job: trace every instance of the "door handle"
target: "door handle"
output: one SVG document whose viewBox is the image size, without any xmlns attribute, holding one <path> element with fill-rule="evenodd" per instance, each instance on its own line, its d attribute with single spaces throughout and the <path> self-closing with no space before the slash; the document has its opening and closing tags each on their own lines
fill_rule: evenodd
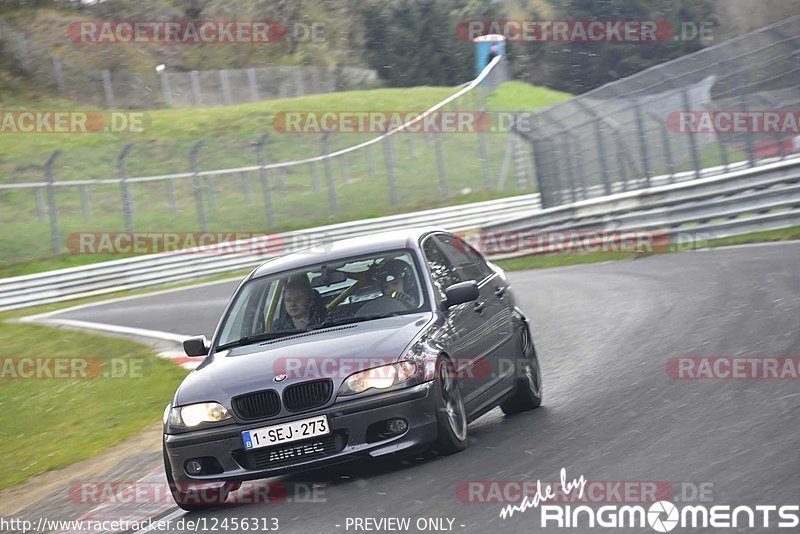
<svg viewBox="0 0 800 534">
<path fill-rule="evenodd" d="M 503 297 L 506 290 L 506 286 L 496 286 L 495 289 L 495 295 L 502 298 Z"/>
<path fill-rule="evenodd" d="M 479 313 L 483 313 L 482 312 L 486 306 L 485 302 L 475 302 L 474 307 L 474 311 Z"/>
</svg>

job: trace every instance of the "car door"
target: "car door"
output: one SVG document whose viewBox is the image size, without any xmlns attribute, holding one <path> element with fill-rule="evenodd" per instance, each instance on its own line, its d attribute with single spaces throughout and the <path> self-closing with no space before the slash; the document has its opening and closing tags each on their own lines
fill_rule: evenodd
<svg viewBox="0 0 800 534">
<path fill-rule="evenodd" d="M 460 380 L 461 389 L 468 412 L 471 404 L 481 393 L 480 383 L 472 376 L 481 374 L 480 368 L 475 366 L 480 363 L 480 357 L 485 351 L 484 339 L 479 334 L 483 321 L 481 314 L 475 311 L 475 302 L 469 302 L 449 308 L 445 313 L 445 324 L 440 338 L 453 362 Z M 450 259 L 443 253 L 434 236 L 428 236 L 422 243 L 422 249 L 434 288 L 438 293 L 439 298 L 443 299 L 446 288 L 454 284 L 464 281 L 458 274 Z"/>
<path fill-rule="evenodd" d="M 483 400 L 490 400 L 497 392 L 494 388 L 508 378 L 513 371 L 512 324 L 512 306 L 508 303 L 506 293 L 508 286 L 506 281 L 496 272 L 487 265 L 480 254 L 457 236 L 446 234 L 436 234 L 436 240 L 438 245 L 451 262 L 460 278 L 464 280 L 475 280 L 478 284 L 481 296 L 474 304 L 473 309 L 481 319 L 480 329 L 473 334 L 480 337 L 481 356 L 485 361 L 478 364 L 485 379 L 479 381 L 481 391 L 479 395 L 487 395 Z M 486 373 L 487 368 L 492 371 Z"/>
</svg>

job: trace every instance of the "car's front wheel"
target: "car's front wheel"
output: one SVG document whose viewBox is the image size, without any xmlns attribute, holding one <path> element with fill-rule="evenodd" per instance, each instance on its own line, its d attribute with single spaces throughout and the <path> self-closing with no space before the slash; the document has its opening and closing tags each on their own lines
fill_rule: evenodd
<svg viewBox="0 0 800 534">
<path fill-rule="evenodd" d="M 163 447 L 163 454 L 165 473 L 170 491 L 177 505 L 182 509 L 188 511 L 199 511 L 223 504 L 231 491 L 238 489 L 239 483 L 224 482 L 219 486 L 185 484 L 176 482 L 173 477 L 171 465 L 165 447 Z"/>
<path fill-rule="evenodd" d="M 542 404 L 542 390 L 541 373 L 535 347 L 526 324 L 521 331 L 521 356 L 518 360 L 516 371 L 517 377 L 516 389 L 513 395 L 500 405 L 505 414 L 510 415 L 537 408 Z"/>
<path fill-rule="evenodd" d="M 438 432 L 438 437 L 434 449 L 441 454 L 452 454 L 465 449 L 468 441 L 468 434 L 466 410 L 454 366 L 448 358 L 441 356 L 438 360 L 436 366 L 436 378 L 434 382 L 434 391 L 436 406 L 436 416 Z"/>
</svg>

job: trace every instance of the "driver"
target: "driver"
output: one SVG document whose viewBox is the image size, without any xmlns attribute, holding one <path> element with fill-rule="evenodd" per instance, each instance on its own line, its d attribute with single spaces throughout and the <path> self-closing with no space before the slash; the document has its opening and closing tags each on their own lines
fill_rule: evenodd
<svg viewBox="0 0 800 534">
<path fill-rule="evenodd" d="M 326 311 L 320 300 L 319 295 L 312 287 L 306 274 L 300 274 L 289 278 L 285 283 L 283 297 L 283 304 L 285 312 L 276 322 L 274 328 L 278 331 L 283 330 L 306 329 L 311 326 L 321 324 L 325 319 Z"/>
<path fill-rule="evenodd" d="M 410 267 L 407 262 L 400 259 L 392 259 L 379 266 L 375 273 L 375 279 L 380 287 L 384 296 L 395 300 L 402 304 L 406 309 L 413 309 L 418 307 L 416 300 L 416 284 Z"/>
</svg>

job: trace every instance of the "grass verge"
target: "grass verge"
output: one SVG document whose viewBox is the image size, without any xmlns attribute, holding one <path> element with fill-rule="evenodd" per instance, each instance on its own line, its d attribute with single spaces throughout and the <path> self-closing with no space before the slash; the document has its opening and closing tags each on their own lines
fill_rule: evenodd
<svg viewBox="0 0 800 534">
<path fill-rule="evenodd" d="M 206 177 L 198 183 L 209 232 L 275 232 L 495 198 L 534 191 L 534 183 L 517 184 L 510 169 L 503 186 L 499 178 L 509 143 L 501 124 L 495 133 L 401 134 L 384 143 L 335 159 L 328 165 L 302 165 L 268 173 L 269 190 L 274 211 L 274 224 L 268 229 L 261 173 L 254 172 Z M 125 163 L 129 177 L 189 171 L 188 156 L 197 139 L 206 139 L 198 154 L 198 169 L 205 170 L 258 164 L 255 142 L 263 131 L 270 133 L 265 155 L 270 162 L 296 160 L 344 148 L 375 137 L 373 132 L 331 134 L 326 147 L 317 133 L 283 133 L 274 129 L 273 118 L 282 111 L 345 111 L 420 112 L 456 91 L 446 86 L 344 92 L 213 108 L 149 110 L 144 132 L 122 134 L 100 133 L 63 136 L 32 134 L 17 134 L 0 138 L 0 182 L 42 181 L 45 161 L 53 149 L 62 148 L 53 170 L 56 181 L 108 179 L 118 176 L 117 157 L 125 143 L 134 143 Z M 0 263 L 12 266 L 0 276 L 12 276 L 90 261 L 53 256 L 47 217 L 48 195 L 28 189 L 0 191 L 0 224 L 6 229 L 0 237 Z M 199 216 L 192 179 L 183 178 L 168 182 L 160 181 L 131 183 L 134 229 L 141 233 L 166 233 L 194 231 L 199 227 Z M 64 245 L 79 232 L 124 232 L 120 189 L 117 185 L 92 184 L 83 189 L 59 187 L 56 196 L 60 242 Z M 489 110 L 500 111 L 540 108 L 570 97 L 566 94 L 511 81 L 497 89 L 489 98 Z M 474 109 L 479 93 L 460 98 L 455 109 Z M 389 195 L 389 181 L 396 184 L 394 195 Z"/>
<path fill-rule="evenodd" d="M 0 488 L 8 487 L 47 471 L 63 468 L 75 462 L 95 456 L 143 430 L 161 417 L 164 408 L 186 371 L 172 363 L 155 356 L 149 348 L 136 342 L 108 336 L 20 323 L 0 323 L 0 474 Z"/>
</svg>

